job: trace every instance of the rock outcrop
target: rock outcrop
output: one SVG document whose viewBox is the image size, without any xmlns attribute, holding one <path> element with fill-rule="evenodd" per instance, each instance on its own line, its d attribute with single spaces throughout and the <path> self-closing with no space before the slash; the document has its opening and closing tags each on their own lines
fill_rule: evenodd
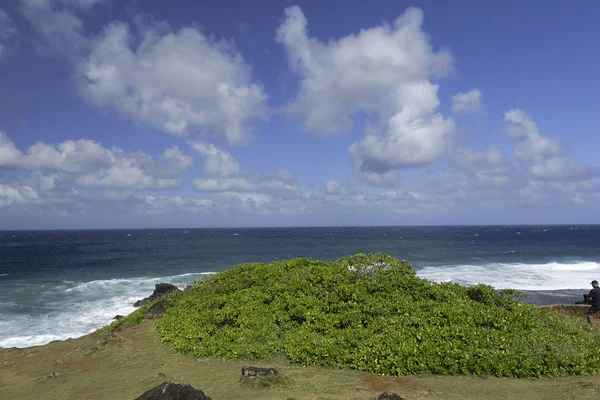
<svg viewBox="0 0 600 400">
<path fill-rule="evenodd" d="M 397 394 L 392 392 L 384 392 L 376 399 L 379 400 L 406 400 Z"/>
<path fill-rule="evenodd" d="M 159 385 L 149 390 L 137 398 L 136 400 L 213 400 L 205 394 L 202 390 L 196 389 L 192 386 L 188 384 L 183 384 L 171 382 L 164 382 Z"/>
<path fill-rule="evenodd" d="M 154 319 L 161 318 L 165 314 L 168 301 L 168 299 L 164 298 L 157 301 L 149 308 L 147 313 L 145 314 L 144 319 Z"/>
<path fill-rule="evenodd" d="M 139 300 L 134 303 L 134 307 L 140 307 L 158 298 L 166 295 L 174 291 L 179 291 L 179 289 L 174 285 L 166 283 L 160 283 L 155 285 L 155 290 L 150 296 L 143 299 Z"/>
<path fill-rule="evenodd" d="M 278 371 L 273 368 L 251 367 L 242 367 L 242 378 L 255 378 L 269 376 L 278 376 Z"/>
</svg>

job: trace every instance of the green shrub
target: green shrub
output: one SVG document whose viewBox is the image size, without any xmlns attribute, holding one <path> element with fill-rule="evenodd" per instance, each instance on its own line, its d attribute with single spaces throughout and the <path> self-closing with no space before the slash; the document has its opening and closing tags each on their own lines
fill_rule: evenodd
<svg viewBox="0 0 600 400">
<path fill-rule="evenodd" d="M 126 323 L 140 324 L 143 320 L 145 315 L 156 300 L 148 303 L 140 307 L 120 320 L 115 321 L 101 329 L 106 330 L 111 330 L 116 329 L 122 327 Z"/>
<path fill-rule="evenodd" d="M 517 301 L 521 294 L 510 290 L 497 292 L 491 286 L 479 285 L 468 288 L 454 283 L 435 283 L 418 278 L 409 263 L 383 254 L 368 255 L 359 254 L 333 262 L 326 262 L 302 258 L 266 264 L 258 263 L 244 264 L 219 273 L 204 281 L 197 283 L 183 294 L 171 297 L 166 314 L 157 326 L 162 338 L 180 352 L 203 356 L 254 359 L 283 355 L 293 362 L 323 365 L 338 368 L 352 368 L 384 374 L 401 375 L 423 373 L 446 374 L 481 374 L 522 377 L 582 374 L 600 371 L 600 337 L 596 329 L 578 320 L 557 316 Z"/>
</svg>

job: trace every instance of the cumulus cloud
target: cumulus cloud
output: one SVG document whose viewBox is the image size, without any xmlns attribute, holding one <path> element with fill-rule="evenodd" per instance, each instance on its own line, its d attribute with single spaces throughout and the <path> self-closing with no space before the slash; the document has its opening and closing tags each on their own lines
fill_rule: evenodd
<svg viewBox="0 0 600 400">
<path fill-rule="evenodd" d="M 452 97 L 452 111 L 456 113 L 467 114 L 475 113 L 481 111 L 482 106 L 481 101 L 482 94 L 480 90 L 476 89 L 472 89 L 471 91 L 464 93 L 460 92 Z"/>
<path fill-rule="evenodd" d="M 286 108 L 287 112 L 302 119 L 305 129 L 316 134 L 327 135 L 347 132 L 351 128 L 353 117 L 360 111 L 380 117 L 381 128 L 371 129 L 362 142 L 351 145 L 350 152 L 357 170 L 366 174 L 384 174 L 393 169 L 427 164 L 444 154 L 455 128 L 453 121 L 436 112 L 439 102 L 437 95 L 438 87 L 430 82 L 428 78 L 445 76 L 453 67 L 453 59 L 448 51 L 433 51 L 428 35 L 422 30 L 423 12 L 411 7 L 391 25 L 384 24 L 325 43 L 308 35 L 308 23 L 300 8 L 296 6 L 285 9 L 286 21 L 278 28 L 276 40 L 284 45 L 291 66 L 301 77 L 300 91 L 294 102 Z"/>
<path fill-rule="evenodd" d="M 389 119 L 387 131 L 383 134 L 376 132 L 369 132 L 362 141 L 350 146 L 350 153 L 357 169 L 362 172 L 370 172 L 381 174 L 397 168 L 424 165 L 432 162 L 445 154 L 455 129 L 453 120 L 444 118 L 440 113 L 434 113 L 439 104 L 437 96 L 438 86 L 425 81 L 405 85 L 399 89 L 399 101 L 402 105 L 401 110 Z"/>
<path fill-rule="evenodd" d="M 190 130 L 209 131 L 222 136 L 232 145 L 246 144 L 250 134 L 248 124 L 251 120 L 266 115 L 265 106 L 266 95 L 261 87 L 252 80 L 251 69 L 231 42 L 211 38 L 194 28 L 185 28 L 173 33 L 164 24 L 145 26 L 139 38 L 134 37 L 126 23 L 116 22 L 107 26 L 99 37 L 94 40 L 90 55 L 76 67 L 81 91 L 90 102 L 99 106 L 114 109 L 127 116 L 153 125 L 170 134 L 183 135 Z"/>
<path fill-rule="evenodd" d="M 198 141 L 188 141 L 189 145 L 200 154 L 205 157 L 205 161 L 203 170 L 206 175 L 213 177 L 234 177 L 238 175 L 240 170 L 239 165 L 237 161 L 232 154 L 224 150 L 218 148 L 212 144 Z"/>
<path fill-rule="evenodd" d="M 8 41 L 17 34 L 16 26 L 15 26 L 14 22 L 8 13 L 0 8 L 0 58 L 2 58 L 6 51 Z"/>
<path fill-rule="evenodd" d="M 37 191 L 30 186 L 17 184 L 13 184 L 9 185 L 0 183 L 0 208 L 24 204 L 30 202 L 39 198 Z"/>
<path fill-rule="evenodd" d="M 514 155 L 517 160 L 528 169 L 530 174 L 537 179 L 555 180 L 574 179 L 586 179 L 599 176 L 600 170 L 596 167 L 587 166 L 568 156 L 558 140 L 546 137 L 540 134 L 536 124 L 523 110 L 514 109 L 505 113 L 504 119 L 507 135 L 515 141 Z"/>
<path fill-rule="evenodd" d="M 193 187 L 200 192 L 234 192 L 241 193 L 252 192 L 261 193 L 271 191 L 284 191 L 295 190 L 298 188 L 295 175 L 288 171 L 280 170 L 260 176 L 255 176 L 248 172 L 241 170 L 238 162 L 232 154 L 213 145 L 205 142 L 195 141 L 189 141 L 188 144 L 195 150 L 204 157 L 205 161 L 201 173 L 202 176 L 193 181 Z"/>
<path fill-rule="evenodd" d="M 141 189 L 161 189 L 174 188 L 180 186 L 180 175 L 192 165 L 192 159 L 182 153 L 176 145 L 166 150 L 160 156 L 160 161 L 156 161 L 150 156 L 141 152 L 129 153 L 117 148 L 107 149 L 97 142 L 88 140 L 66 141 L 55 146 L 40 142 L 34 144 L 24 153 L 18 150 L 6 134 L 0 132 L 0 167 L 15 169 L 42 170 L 55 171 L 79 175 L 76 179 L 76 183 L 81 186 Z"/>
</svg>

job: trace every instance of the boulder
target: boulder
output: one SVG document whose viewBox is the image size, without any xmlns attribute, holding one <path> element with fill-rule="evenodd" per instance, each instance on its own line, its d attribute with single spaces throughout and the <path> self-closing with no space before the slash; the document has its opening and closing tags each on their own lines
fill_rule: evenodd
<svg viewBox="0 0 600 400">
<path fill-rule="evenodd" d="M 196 389 L 192 386 L 188 384 L 183 384 L 171 382 L 164 382 L 149 390 L 135 400 L 213 400 L 205 394 L 202 390 Z"/>
<path fill-rule="evenodd" d="M 141 300 L 136 301 L 133 305 L 135 307 L 140 307 L 158 298 L 166 295 L 174 291 L 179 291 L 179 289 L 174 285 L 166 283 L 160 283 L 155 285 L 155 290 L 150 296 L 145 298 Z"/>
<path fill-rule="evenodd" d="M 379 400 L 406 400 L 397 394 L 393 392 L 384 392 L 376 399 Z"/>
<path fill-rule="evenodd" d="M 278 371 L 273 368 L 251 367 L 242 367 L 242 378 L 254 378 L 268 376 L 278 376 Z"/>
<path fill-rule="evenodd" d="M 144 319 L 152 319 L 161 318 L 165 313 L 166 311 L 167 301 L 168 300 L 163 298 L 155 302 L 148 310 L 148 311 L 144 317 Z"/>
<path fill-rule="evenodd" d="M 122 319 L 125 317 L 122 315 L 117 315 L 113 317 L 114 318 L 112 319 L 117 321 Z"/>
</svg>

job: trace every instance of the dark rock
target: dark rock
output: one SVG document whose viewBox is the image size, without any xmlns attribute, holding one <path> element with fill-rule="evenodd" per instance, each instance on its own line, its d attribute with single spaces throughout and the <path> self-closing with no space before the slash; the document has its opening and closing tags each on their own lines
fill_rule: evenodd
<svg viewBox="0 0 600 400">
<path fill-rule="evenodd" d="M 278 376 L 278 371 L 273 368 L 250 367 L 242 367 L 242 378 L 252 378 L 268 376 Z"/>
<path fill-rule="evenodd" d="M 117 321 L 122 319 L 125 317 L 122 315 L 117 315 L 113 317 L 113 320 L 117 320 Z"/>
<path fill-rule="evenodd" d="M 153 293 L 150 297 L 151 301 L 158 297 L 166 295 L 172 292 L 173 291 L 179 291 L 178 287 L 172 284 L 164 283 L 160 283 L 155 285 L 155 289 Z"/>
<path fill-rule="evenodd" d="M 144 317 L 144 319 L 151 319 L 160 318 L 165 315 L 166 310 L 166 306 L 167 304 L 166 299 L 161 299 L 152 305 Z"/>
<path fill-rule="evenodd" d="M 392 392 L 384 392 L 376 399 L 379 400 L 406 400 L 397 394 Z"/>
<path fill-rule="evenodd" d="M 142 299 L 135 302 L 133 304 L 134 307 L 140 307 L 145 305 L 146 304 L 150 301 L 149 297 Z"/>
<path fill-rule="evenodd" d="M 134 303 L 134 307 L 140 307 L 158 298 L 166 295 L 174 291 L 180 291 L 176 286 L 171 284 L 165 283 L 160 283 L 155 285 L 155 289 L 153 293 L 149 297 L 139 300 Z"/>
<path fill-rule="evenodd" d="M 171 382 L 164 382 L 159 385 L 149 390 L 135 400 L 213 400 L 205 394 L 202 390 L 196 389 L 192 386 L 188 384 L 183 384 Z"/>
</svg>

